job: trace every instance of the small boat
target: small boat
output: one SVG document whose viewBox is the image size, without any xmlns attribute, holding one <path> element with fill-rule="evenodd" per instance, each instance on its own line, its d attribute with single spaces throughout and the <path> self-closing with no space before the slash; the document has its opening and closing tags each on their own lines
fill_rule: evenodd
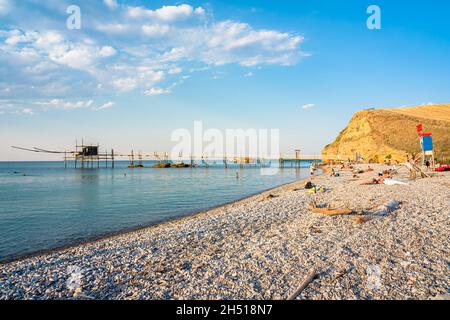
<svg viewBox="0 0 450 320">
<path fill-rule="evenodd" d="M 439 172 L 450 171 L 450 165 L 447 164 L 443 165 L 442 164 L 437 168 L 435 168 L 435 171 Z"/>
</svg>

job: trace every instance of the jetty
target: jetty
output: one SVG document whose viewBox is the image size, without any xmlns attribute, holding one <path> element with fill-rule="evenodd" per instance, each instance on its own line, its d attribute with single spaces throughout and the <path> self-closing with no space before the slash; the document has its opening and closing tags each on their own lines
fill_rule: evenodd
<svg viewBox="0 0 450 320">
<path fill-rule="evenodd" d="M 136 154 L 134 150 L 130 152 L 115 152 L 113 149 L 101 151 L 99 144 L 85 144 L 82 140 L 81 144 L 76 143 L 74 150 L 49 150 L 41 148 L 28 148 L 12 146 L 12 148 L 24 151 L 37 153 L 56 154 L 63 155 L 64 165 L 66 169 L 71 162 L 75 169 L 90 169 L 104 167 L 114 169 L 116 160 L 124 160 L 128 159 L 130 163 L 128 167 L 133 169 L 138 168 L 144 168 L 143 161 L 153 161 L 157 162 L 156 168 L 181 168 L 208 167 L 213 163 L 222 163 L 225 168 L 230 164 L 238 164 L 242 167 L 246 166 L 265 167 L 269 167 L 276 163 L 282 168 L 291 167 L 300 167 L 301 163 L 306 161 L 318 163 L 357 160 L 355 155 L 303 155 L 298 148 L 293 155 L 284 154 L 274 157 L 275 156 L 266 157 L 243 155 L 236 156 L 222 155 L 192 154 L 185 156 L 181 154 L 176 157 L 171 157 L 169 152 L 142 152 L 140 151 Z"/>
</svg>

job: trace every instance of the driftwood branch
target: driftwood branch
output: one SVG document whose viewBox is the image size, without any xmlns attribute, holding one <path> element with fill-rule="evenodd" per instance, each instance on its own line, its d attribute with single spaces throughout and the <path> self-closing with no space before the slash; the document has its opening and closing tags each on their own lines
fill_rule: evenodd
<svg viewBox="0 0 450 320">
<path fill-rule="evenodd" d="M 316 207 L 318 206 L 314 203 L 311 203 L 309 207 L 310 211 L 314 213 L 317 213 L 329 215 L 348 215 L 353 213 L 354 212 L 350 209 L 340 209 L 324 208 Z"/>
<path fill-rule="evenodd" d="M 303 290 L 313 281 L 317 274 L 316 268 L 315 270 L 314 268 L 310 270 L 305 278 L 302 283 L 300 287 L 290 296 L 289 296 L 287 300 L 295 300 L 296 297 L 300 295 Z"/>
<path fill-rule="evenodd" d="M 407 162 L 403 165 L 406 167 L 410 170 L 410 172 L 417 174 L 417 173 L 420 174 L 421 178 L 427 178 L 431 177 L 431 176 L 423 171 L 419 166 L 414 163 Z"/>
</svg>

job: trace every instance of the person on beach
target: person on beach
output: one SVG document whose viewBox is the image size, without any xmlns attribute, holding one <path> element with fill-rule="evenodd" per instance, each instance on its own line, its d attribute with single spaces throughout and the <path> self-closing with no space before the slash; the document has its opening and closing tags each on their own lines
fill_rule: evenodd
<svg viewBox="0 0 450 320">
<path fill-rule="evenodd" d="M 373 178 L 370 182 L 362 183 L 362 185 L 367 185 L 382 184 L 384 183 L 384 178 Z"/>
<path fill-rule="evenodd" d="M 310 175 L 314 175 L 315 169 L 314 165 L 315 164 L 311 163 L 310 168 Z"/>
<path fill-rule="evenodd" d="M 335 170 L 333 167 L 330 174 L 330 177 L 339 177 L 340 175 L 340 173 L 335 171 Z"/>
</svg>

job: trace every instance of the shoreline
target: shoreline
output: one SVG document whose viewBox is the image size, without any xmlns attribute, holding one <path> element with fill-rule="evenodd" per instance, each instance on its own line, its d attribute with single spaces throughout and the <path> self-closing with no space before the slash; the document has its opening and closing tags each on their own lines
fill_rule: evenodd
<svg viewBox="0 0 450 320">
<path fill-rule="evenodd" d="M 0 260 L 0 267 L 12 263 L 28 259 L 35 258 L 72 249 L 84 245 L 89 245 L 104 240 L 112 240 L 117 237 L 144 231 L 166 225 L 177 223 L 181 223 L 186 219 L 194 218 L 203 214 L 207 214 L 211 211 L 225 209 L 229 206 L 236 205 L 244 201 L 250 200 L 255 197 L 257 197 L 266 193 L 270 193 L 280 188 L 305 181 L 310 180 L 304 178 L 295 181 L 282 184 L 273 188 L 266 189 L 249 195 L 239 199 L 221 204 L 220 204 L 186 214 L 178 217 L 170 218 L 141 226 L 133 227 L 110 233 L 107 233 L 84 240 L 83 240 L 70 244 L 49 249 L 40 250 L 33 253 L 20 255 L 14 258 Z M 322 173 L 314 176 L 317 176 L 324 174 Z"/>
<path fill-rule="evenodd" d="M 325 188 L 324 192 L 309 193 L 304 188 L 305 179 L 298 180 L 216 208 L 154 226 L 39 256 L 1 265 L 0 272 L 0 299 L 41 299 L 158 300 L 162 299 L 215 300 L 242 299 L 270 300 L 285 299 L 294 293 L 310 268 L 318 269 L 318 275 L 297 298 L 312 300 L 432 299 L 446 296 L 450 287 L 448 259 L 450 255 L 448 191 L 450 186 L 450 173 L 439 173 L 430 178 L 409 181 L 407 172 L 400 172 L 395 178 L 407 182 L 407 185 L 366 185 L 384 166 L 372 166 L 376 170 L 355 176 L 348 170 L 342 170 L 340 178 L 322 174 L 314 176 L 312 182 Z M 323 204 L 336 208 L 352 208 L 353 214 L 336 216 L 314 213 L 308 208 L 311 203 Z M 78 270 L 80 281 L 75 287 L 69 287 L 68 283 L 74 275 L 72 270 Z M 395 209 L 385 211 L 386 204 L 394 200 L 399 203 Z"/>
</svg>

